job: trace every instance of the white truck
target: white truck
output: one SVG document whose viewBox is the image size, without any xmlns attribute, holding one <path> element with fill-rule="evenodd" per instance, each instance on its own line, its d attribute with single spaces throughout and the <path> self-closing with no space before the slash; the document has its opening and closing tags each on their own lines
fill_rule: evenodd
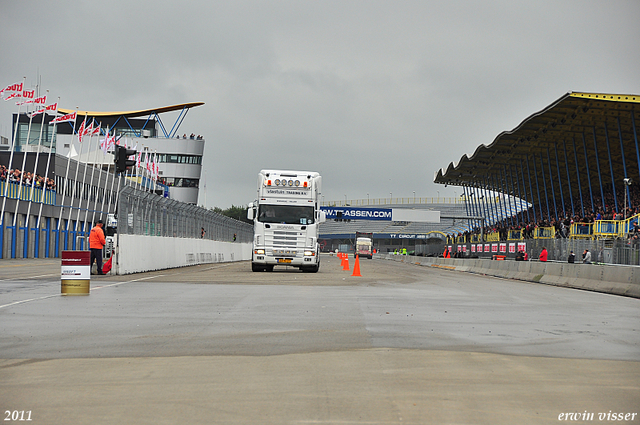
<svg viewBox="0 0 640 425">
<path fill-rule="evenodd" d="M 261 170 L 258 175 L 257 200 L 249 204 L 247 218 L 254 221 L 254 235 L 252 257 L 252 271 L 273 271 L 274 266 L 281 265 L 297 267 L 304 272 L 317 272 L 320 266 L 319 247 L 318 242 L 319 224 L 326 220 L 325 212 L 320 210 L 321 186 L 321 177 L 318 172 L 299 171 Z"/>
<path fill-rule="evenodd" d="M 356 239 L 354 257 L 357 255 L 358 257 L 372 259 L 373 253 L 373 245 L 371 237 L 362 237 L 358 236 Z"/>
</svg>

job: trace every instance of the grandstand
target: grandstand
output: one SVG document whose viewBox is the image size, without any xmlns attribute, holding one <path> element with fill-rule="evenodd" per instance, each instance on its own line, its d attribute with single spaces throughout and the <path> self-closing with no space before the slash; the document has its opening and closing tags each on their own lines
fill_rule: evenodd
<svg viewBox="0 0 640 425">
<path fill-rule="evenodd" d="M 638 224 L 640 209 L 640 150 L 635 116 L 640 108 L 640 96 L 633 95 L 569 92 L 540 112 L 532 114 L 513 130 L 500 133 L 490 145 L 481 144 L 471 156 L 463 155 L 460 160 L 437 172 L 434 179 L 435 183 L 462 187 L 468 210 L 490 217 L 486 193 L 498 194 L 497 213 L 493 224 L 486 223 L 484 240 L 479 240 L 477 223 L 462 237 L 450 238 L 449 242 L 465 248 L 472 242 L 505 242 L 531 240 L 523 246 L 534 258 L 543 245 L 552 246 L 552 259 L 566 258 L 567 250 L 579 246 L 599 253 L 599 260 L 626 264 L 640 264 Z M 527 208 L 513 208 L 513 200 L 522 199 Z"/>
<path fill-rule="evenodd" d="M 635 116 L 640 108 L 640 95 L 628 95 L 569 92 L 542 110 L 531 115 L 513 130 L 500 133 L 490 145 L 480 144 L 471 157 L 464 154 L 458 162 L 436 172 L 434 183 L 461 187 L 463 195 L 458 199 L 429 201 L 405 199 L 399 200 L 363 200 L 338 202 L 331 205 L 349 204 L 354 206 L 381 205 L 396 208 L 431 209 L 441 211 L 441 223 L 379 223 L 363 221 L 327 222 L 321 226 L 321 236 L 329 240 L 340 239 L 345 243 L 357 232 L 371 232 L 380 239 L 380 248 L 392 249 L 397 245 L 417 247 L 420 242 L 437 241 L 438 231 L 447 236 L 446 241 L 455 252 L 484 255 L 490 244 L 490 254 L 497 252 L 515 256 L 515 245 L 535 259 L 544 245 L 550 251 L 550 259 L 564 260 L 570 249 L 580 253 L 586 248 L 597 254 L 598 261 L 640 265 L 640 148 Z M 468 217 L 484 217 L 484 222 Z"/>
</svg>

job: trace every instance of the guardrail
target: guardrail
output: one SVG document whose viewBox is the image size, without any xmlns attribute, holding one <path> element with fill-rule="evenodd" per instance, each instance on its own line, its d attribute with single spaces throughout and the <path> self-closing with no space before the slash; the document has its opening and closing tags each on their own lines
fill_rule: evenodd
<svg viewBox="0 0 640 425">
<path fill-rule="evenodd" d="M 18 183 L 12 182 L 0 181 L 0 196 L 4 196 L 5 190 L 7 190 L 7 198 L 12 199 L 19 199 L 23 201 L 41 202 L 47 205 L 54 205 L 56 200 L 56 194 L 55 190 L 41 188 L 23 184 L 22 186 Z"/>
</svg>

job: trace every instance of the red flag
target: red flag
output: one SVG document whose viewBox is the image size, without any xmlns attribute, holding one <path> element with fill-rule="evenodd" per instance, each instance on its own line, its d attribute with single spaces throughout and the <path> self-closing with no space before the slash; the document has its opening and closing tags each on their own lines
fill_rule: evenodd
<svg viewBox="0 0 640 425">
<path fill-rule="evenodd" d="M 78 138 L 78 140 L 81 144 L 82 140 L 82 139 L 85 134 L 85 129 L 86 119 L 86 115 L 85 118 L 78 130 L 77 132 Z"/>
<path fill-rule="evenodd" d="M 103 264 L 103 268 L 102 272 L 105 274 L 107 273 L 111 270 L 112 266 L 112 263 L 113 255 Z"/>
</svg>

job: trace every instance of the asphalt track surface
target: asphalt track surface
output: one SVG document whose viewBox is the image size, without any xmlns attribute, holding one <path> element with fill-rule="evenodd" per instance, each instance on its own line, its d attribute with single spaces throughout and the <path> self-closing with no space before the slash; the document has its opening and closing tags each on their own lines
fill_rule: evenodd
<svg viewBox="0 0 640 425">
<path fill-rule="evenodd" d="M 252 273 L 248 262 L 205 265 L 124 276 L 93 276 L 90 296 L 60 296 L 60 260 L 0 260 L 0 413 L 8 424 L 14 412 L 28 412 L 32 424 L 456 424 L 548 424 L 569 421 L 575 423 L 640 423 L 640 300 L 381 260 L 361 260 L 361 277 L 352 277 L 353 265 L 345 272 L 336 257 L 324 256 L 319 274 L 310 274 L 283 268 L 270 273 Z"/>
</svg>

